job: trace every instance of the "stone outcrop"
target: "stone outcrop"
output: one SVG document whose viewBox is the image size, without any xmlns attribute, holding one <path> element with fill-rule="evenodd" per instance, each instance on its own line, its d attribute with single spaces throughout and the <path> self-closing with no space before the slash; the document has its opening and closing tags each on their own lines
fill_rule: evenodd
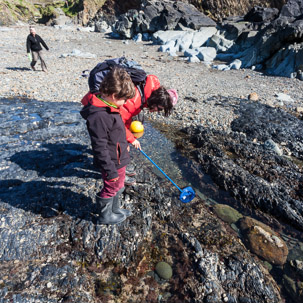
<svg viewBox="0 0 303 303">
<path fill-rule="evenodd" d="M 152 34 L 160 30 L 175 30 L 182 26 L 196 30 L 198 30 L 202 27 L 212 26 L 216 26 L 214 21 L 199 11 L 192 5 L 184 3 L 180 1 L 172 2 L 174 1 L 163 1 L 147 0 L 142 4 L 140 11 L 135 10 L 131 10 L 120 16 L 114 27 L 114 32 L 126 38 L 132 38 L 139 33 L 144 34 L 142 33 Z"/>
<path fill-rule="evenodd" d="M 246 19 L 251 21 L 237 33 L 237 37 L 233 37 L 234 45 L 224 53 L 218 54 L 217 59 L 226 60 L 230 60 L 239 59 L 242 63 L 242 68 L 249 68 L 253 67 L 265 71 L 271 75 L 291 77 L 298 77 L 301 81 L 303 78 L 302 74 L 303 62 L 302 58 L 303 48 L 303 35 L 302 24 L 303 4 L 301 0 L 290 0 L 282 8 L 276 19 L 274 10 L 269 11 L 263 8 L 256 8 L 247 14 Z M 230 34 L 230 24 L 222 23 L 222 28 L 225 34 L 226 39 Z M 259 21 L 254 21 L 256 19 Z"/>
<path fill-rule="evenodd" d="M 280 109 L 262 105 L 256 102 L 241 101 L 235 103 L 239 117 L 232 122 L 232 132 L 227 135 L 224 131 L 212 130 L 203 127 L 191 128 L 185 130 L 191 135 L 191 141 L 195 146 L 195 152 L 197 160 L 205 171 L 212 177 L 219 186 L 228 191 L 239 201 L 244 205 L 248 204 L 253 207 L 269 213 L 279 219 L 285 221 L 303 231 L 302 179 L 303 181 L 302 169 L 295 159 L 303 160 L 303 152 L 302 121 L 296 117 Z M 272 139 L 284 153 L 280 154 L 273 148 L 268 149 L 267 140 Z M 286 157 L 285 154 L 293 157 Z"/>
<path fill-rule="evenodd" d="M 159 2 L 147 1 L 147 10 L 152 8 L 152 18 L 146 18 L 144 9 L 141 14 L 134 10 L 122 16 L 120 21 L 116 23 L 115 31 L 123 37 L 136 39 L 135 35 L 139 33 L 147 34 L 147 40 L 151 39 L 149 35 L 152 34 L 153 42 L 161 45 L 159 51 L 165 52 L 174 57 L 178 56 L 178 52 L 182 52 L 189 62 L 197 63 L 202 61 L 210 65 L 214 59 L 227 62 L 227 64 L 215 64 L 213 68 L 223 70 L 246 68 L 261 70 L 271 75 L 290 77 L 303 80 L 303 34 L 302 25 L 303 5 L 301 0 L 292 0 L 283 6 L 280 12 L 277 8 L 269 8 L 256 6 L 247 13 L 244 17 L 230 18 L 216 24 L 212 22 L 202 22 L 192 26 L 187 22 L 180 21 L 179 17 L 168 19 L 166 15 L 174 5 L 170 4 L 170 9 L 165 9 L 165 17 L 161 19 L 161 13 L 164 5 Z M 157 26 L 152 24 L 154 19 Z M 173 16 L 173 12 L 167 15 Z M 177 16 L 180 14 L 178 9 Z"/>
<path fill-rule="evenodd" d="M 283 265 L 286 261 L 288 253 L 288 249 L 285 242 L 281 238 L 281 237 L 270 228 L 261 222 L 249 217 L 244 217 L 242 220 L 241 218 L 239 223 L 241 230 L 245 236 L 246 242 L 251 251 L 271 263 L 278 265 Z"/>
<path fill-rule="evenodd" d="M 231 18 L 217 24 L 205 23 L 197 27 L 192 27 L 187 24 L 180 25 L 170 20 L 170 26 L 157 19 L 159 28 L 153 27 L 153 30 L 159 29 L 152 35 L 153 42 L 161 45 L 159 51 L 166 52 L 175 57 L 178 52 L 182 52 L 189 62 L 197 63 L 203 61 L 209 64 L 215 59 L 227 62 L 227 64 L 215 64 L 213 68 L 223 70 L 246 68 L 261 70 L 271 75 L 303 79 L 303 33 L 302 26 L 303 4 L 301 0 L 292 0 L 283 6 L 280 12 L 277 8 L 269 8 L 256 6 L 243 17 Z M 130 19 L 136 20 L 138 14 L 132 14 L 131 18 L 124 19 L 119 23 L 116 29 L 122 36 L 130 38 L 140 31 L 148 33 L 148 24 L 144 29 L 139 27 L 135 28 Z M 159 15 L 161 10 L 155 10 Z"/>
</svg>

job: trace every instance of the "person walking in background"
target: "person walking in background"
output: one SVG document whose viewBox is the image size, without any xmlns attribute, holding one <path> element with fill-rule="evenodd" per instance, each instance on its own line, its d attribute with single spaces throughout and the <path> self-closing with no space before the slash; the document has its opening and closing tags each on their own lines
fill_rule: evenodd
<svg viewBox="0 0 303 303">
<path fill-rule="evenodd" d="M 50 49 L 48 47 L 42 38 L 38 35 L 37 36 L 36 31 L 34 27 L 30 27 L 30 33 L 27 37 L 26 45 L 28 57 L 32 59 L 31 62 L 31 67 L 34 71 L 36 70 L 35 66 L 39 58 L 41 62 L 42 71 L 47 72 L 47 68 L 43 57 L 41 43 L 45 49 L 48 50 Z"/>
<path fill-rule="evenodd" d="M 107 74 L 102 82 L 98 93 L 89 93 L 84 96 L 81 102 L 84 106 L 80 113 L 86 121 L 87 128 L 90 136 L 94 158 L 94 165 L 102 174 L 104 185 L 100 193 L 96 194 L 96 200 L 99 211 L 99 223 L 104 224 L 115 224 L 123 222 L 131 213 L 129 210 L 120 208 L 119 196 L 124 190 L 125 171 L 127 165 L 130 161 L 129 151 L 129 146 L 126 137 L 125 127 L 118 109 L 124 104 L 126 100 L 135 96 L 135 87 L 129 75 L 125 69 L 119 67 L 115 67 Z"/>
</svg>

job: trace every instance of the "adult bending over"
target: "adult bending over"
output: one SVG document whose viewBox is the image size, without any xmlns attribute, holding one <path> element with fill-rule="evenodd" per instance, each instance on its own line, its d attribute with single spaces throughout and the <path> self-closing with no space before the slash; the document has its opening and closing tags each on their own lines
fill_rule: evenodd
<svg viewBox="0 0 303 303">
<path fill-rule="evenodd" d="M 141 112 L 143 108 L 148 108 L 150 112 L 158 112 L 163 111 L 165 116 L 169 116 L 171 113 L 173 108 L 176 104 L 178 99 L 178 95 L 175 89 L 167 89 L 160 85 L 159 79 L 154 75 L 148 75 L 146 78 L 146 82 L 144 87 L 144 91 L 141 95 L 137 87 L 136 88 L 136 93 L 134 98 L 128 99 L 124 105 L 120 107 L 120 113 L 125 124 L 126 128 L 126 133 L 127 141 L 132 144 L 136 148 L 141 149 L 140 143 L 129 130 L 130 125 L 133 117 L 137 115 Z"/>
</svg>

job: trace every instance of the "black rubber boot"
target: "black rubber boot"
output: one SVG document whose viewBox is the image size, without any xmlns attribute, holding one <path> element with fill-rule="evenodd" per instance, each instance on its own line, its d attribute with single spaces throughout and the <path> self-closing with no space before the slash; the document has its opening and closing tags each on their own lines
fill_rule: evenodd
<svg viewBox="0 0 303 303">
<path fill-rule="evenodd" d="M 136 179 L 133 177 L 127 176 L 126 174 L 125 178 L 124 185 L 129 186 L 137 185 L 136 184 Z"/>
<path fill-rule="evenodd" d="M 126 218 L 125 214 L 119 213 L 113 213 L 112 209 L 113 207 L 113 202 L 115 197 L 106 198 L 102 198 L 97 195 L 96 196 L 96 202 L 98 206 L 99 210 L 99 216 L 98 223 L 101 224 L 111 224 L 109 225 L 117 224 L 123 222 Z"/>
<path fill-rule="evenodd" d="M 112 209 L 113 213 L 120 214 L 122 214 L 126 216 L 127 217 L 131 216 L 132 214 L 131 210 L 126 209 L 122 209 L 121 206 L 120 200 L 119 198 L 123 191 L 124 191 L 125 187 L 124 187 L 119 190 L 114 198 L 113 203 Z"/>
<path fill-rule="evenodd" d="M 131 164 L 129 164 L 128 166 L 127 164 L 125 175 L 131 177 L 136 175 L 135 166 Z"/>
</svg>

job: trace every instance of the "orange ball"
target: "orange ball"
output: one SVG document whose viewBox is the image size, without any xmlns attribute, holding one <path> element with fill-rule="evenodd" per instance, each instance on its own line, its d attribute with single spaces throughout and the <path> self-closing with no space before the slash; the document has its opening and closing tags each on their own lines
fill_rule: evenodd
<svg viewBox="0 0 303 303">
<path fill-rule="evenodd" d="M 130 131 L 133 133 L 139 133 L 144 132 L 144 128 L 143 124 L 139 121 L 133 121 L 130 126 Z"/>
</svg>

